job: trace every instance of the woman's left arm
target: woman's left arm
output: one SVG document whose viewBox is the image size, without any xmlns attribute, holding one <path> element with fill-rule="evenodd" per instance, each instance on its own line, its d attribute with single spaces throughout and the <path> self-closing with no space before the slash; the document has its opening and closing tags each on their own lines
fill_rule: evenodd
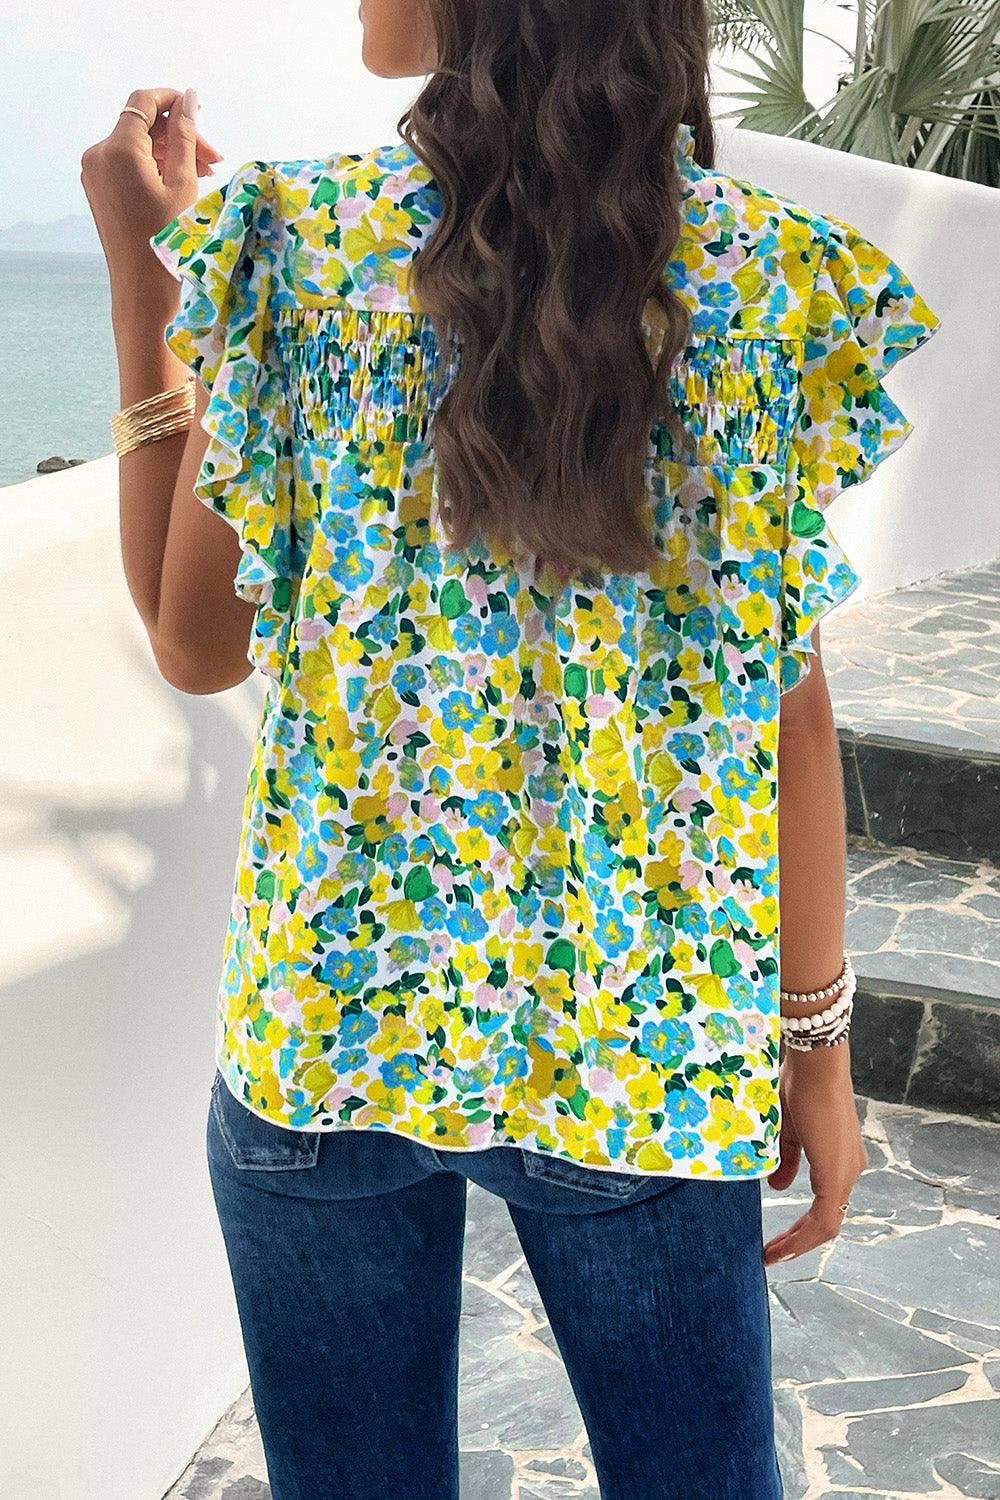
<svg viewBox="0 0 1000 1500">
<path fill-rule="evenodd" d="M 240 554 L 239 537 L 195 496 L 193 488 L 208 442 L 200 422 L 209 400 L 206 388 L 196 381 L 194 418 L 190 429 L 139 446 L 119 459 L 121 549 L 127 582 L 162 675 L 180 690 L 196 693 L 215 692 L 243 680 L 253 670 L 246 657 L 254 609 L 232 589 Z M 134 91 L 127 102 L 154 122 L 150 128 L 136 113 L 123 112 L 109 136 L 84 151 L 80 175 L 108 263 L 121 408 L 185 383 L 190 372 L 165 344 L 164 333 L 179 304 L 179 284 L 150 248 L 149 238 L 197 198 L 199 180 L 222 155 L 201 138 L 195 127 L 193 94 L 166 88 Z M 192 113 L 182 110 L 187 97 Z"/>
</svg>

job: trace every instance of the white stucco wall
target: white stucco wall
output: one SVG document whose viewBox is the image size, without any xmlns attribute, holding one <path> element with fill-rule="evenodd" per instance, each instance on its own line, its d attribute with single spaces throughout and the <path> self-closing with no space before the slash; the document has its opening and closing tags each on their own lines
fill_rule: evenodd
<svg viewBox="0 0 1000 1500">
<path fill-rule="evenodd" d="M 0 1500 L 158 1500 L 246 1378 L 236 1315 L 203 1157 L 215 1000 L 247 765 L 260 699 L 257 681 L 213 698 L 185 697 L 160 679 L 121 572 L 113 458 L 0 491 L 0 893 L 5 1075 L 0 1100 L 4 1234 L 0 1235 L 0 1324 L 4 1331 L 4 1373 L 0 1380 Z M 994 418 L 1000 299 L 1000 195 L 768 138 L 737 134 L 724 145 L 724 165 L 821 210 L 849 218 L 898 258 L 946 322 L 934 341 L 891 375 L 893 392 L 917 426 L 912 438 L 870 484 L 838 504 L 835 524 L 869 587 L 882 588 L 998 553 L 1000 426 Z"/>
<path fill-rule="evenodd" d="M 186 697 L 162 681 L 125 585 L 118 541 L 116 460 L 106 458 L 0 491 L 0 955 L 4 1077 L 0 1098 L 0 1323 L 4 1361 L 0 1384 L 0 1497 L 4 1500 L 158 1500 L 246 1379 L 235 1308 L 204 1161 L 203 1138 L 212 1073 L 213 1014 L 249 751 L 260 692 L 255 682 L 216 697 Z"/>
</svg>

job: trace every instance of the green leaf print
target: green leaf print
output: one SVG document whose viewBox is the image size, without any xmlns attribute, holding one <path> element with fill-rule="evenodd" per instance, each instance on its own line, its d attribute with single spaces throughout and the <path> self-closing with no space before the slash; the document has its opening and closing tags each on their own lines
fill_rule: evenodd
<svg viewBox="0 0 1000 1500">
<path fill-rule="evenodd" d="M 570 1109 L 574 1116 L 582 1121 L 585 1117 L 585 1109 L 589 1095 L 581 1084 L 567 1100 Z"/>
<path fill-rule="evenodd" d="M 713 944 L 710 951 L 709 960 L 712 973 L 720 977 L 731 977 L 740 972 L 740 966 L 736 958 L 731 945 L 728 940 L 720 939 Z"/>
<path fill-rule="evenodd" d="M 790 524 L 793 534 L 807 538 L 813 538 L 824 529 L 824 519 L 822 513 L 797 499 L 792 507 Z"/>
<path fill-rule="evenodd" d="M 462 583 L 459 579 L 451 579 L 441 590 L 439 601 L 442 615 L 448 619 L 455 619 L 468 612 L 471 607 L 471 602 L 465 593 Z"/>
<path fill-rule="evenodd" d="M 319 180 L 309 205 L 314 208 L 325 204 L 334 205 L 340 196 L 340 185 L 333 177 L 323 176 Z"/>
<path fill-rule="evenodd" d="M 406 900 L 417 901 L 425 899 L 434 893 L 436 887 L 429 871 L 426 866 L 419 866 L 410 870 L 406 877 L 404 884 L 404 896 Z"/>
<path fill-rule="evenodd" d="M 581 701 L 587 696 L 587 670 L 579 665 L 573 664 L 566 667 L 564 671 L 564 688 L 567 694 Z"/>
<path fill-rule="evenodd" d="M 547 954 L 547 962 L 551 968 L 564 970 L 568 974 L 574 974 L 576 965 L 576 953 L 574 944 L 569 939 L 558 939 L 551 944 Z"/>
<path fill-rule="evenodd" d="M 275 879 L 273 871 L 264 869 L 258 872 L 255 884 L 255 894 L 259 899 L 270 900 L 274 897 Z"/>
</svg>

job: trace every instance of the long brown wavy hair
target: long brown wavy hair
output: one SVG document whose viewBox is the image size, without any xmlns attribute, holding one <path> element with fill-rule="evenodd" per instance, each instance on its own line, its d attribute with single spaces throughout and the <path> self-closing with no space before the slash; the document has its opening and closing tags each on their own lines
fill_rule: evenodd
<svg viewBox="0 0 1000 1500">
<path fill-rule="evenodd" d="M 401 136 L 430 170 L 442 197 L 441 219 L 412 264 L 410 286 L 416 304 L 429 316 L 440 345 L 460 348 L 459 368 L 432 418 L 440 512 L 448 545 L 463 549 L 479 536 L 550 563 L 565 577 L 596 571 L 642 572 L 658 557 L 646 513 L 646 454 L 656 420 L 681 437 L 668 386 L 669 369 L 688 338 L 689 314 L 664 277 L 679 236 L 681 183 L 676 163 L 676 134 L 681 121 L 693 127 L 696 161 L 711 167 L 715 144 L 708 108 L 709 25 L 704 0 L 424 0 L 437 44 L 437 67 L 397 126 Z M 651 301 L 661 310 L 662 337 L 656 356 L 650 353 L 642 320 Z"/>
</svg>

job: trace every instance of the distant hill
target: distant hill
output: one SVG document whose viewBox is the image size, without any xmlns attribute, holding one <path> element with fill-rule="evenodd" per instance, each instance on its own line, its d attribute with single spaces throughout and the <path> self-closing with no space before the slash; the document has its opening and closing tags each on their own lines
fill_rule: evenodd
<svg viewBox="0 0 1000 1500">
<path fill-rule="evenodd" d="M 71 214 L 54 221 L 44 223 L 20 221 L 0 230 L 0 251 L 22 253 L 52 252 L 101 253 L 101 246 L 93 221 L 86 215 Z"/>
</svg>

